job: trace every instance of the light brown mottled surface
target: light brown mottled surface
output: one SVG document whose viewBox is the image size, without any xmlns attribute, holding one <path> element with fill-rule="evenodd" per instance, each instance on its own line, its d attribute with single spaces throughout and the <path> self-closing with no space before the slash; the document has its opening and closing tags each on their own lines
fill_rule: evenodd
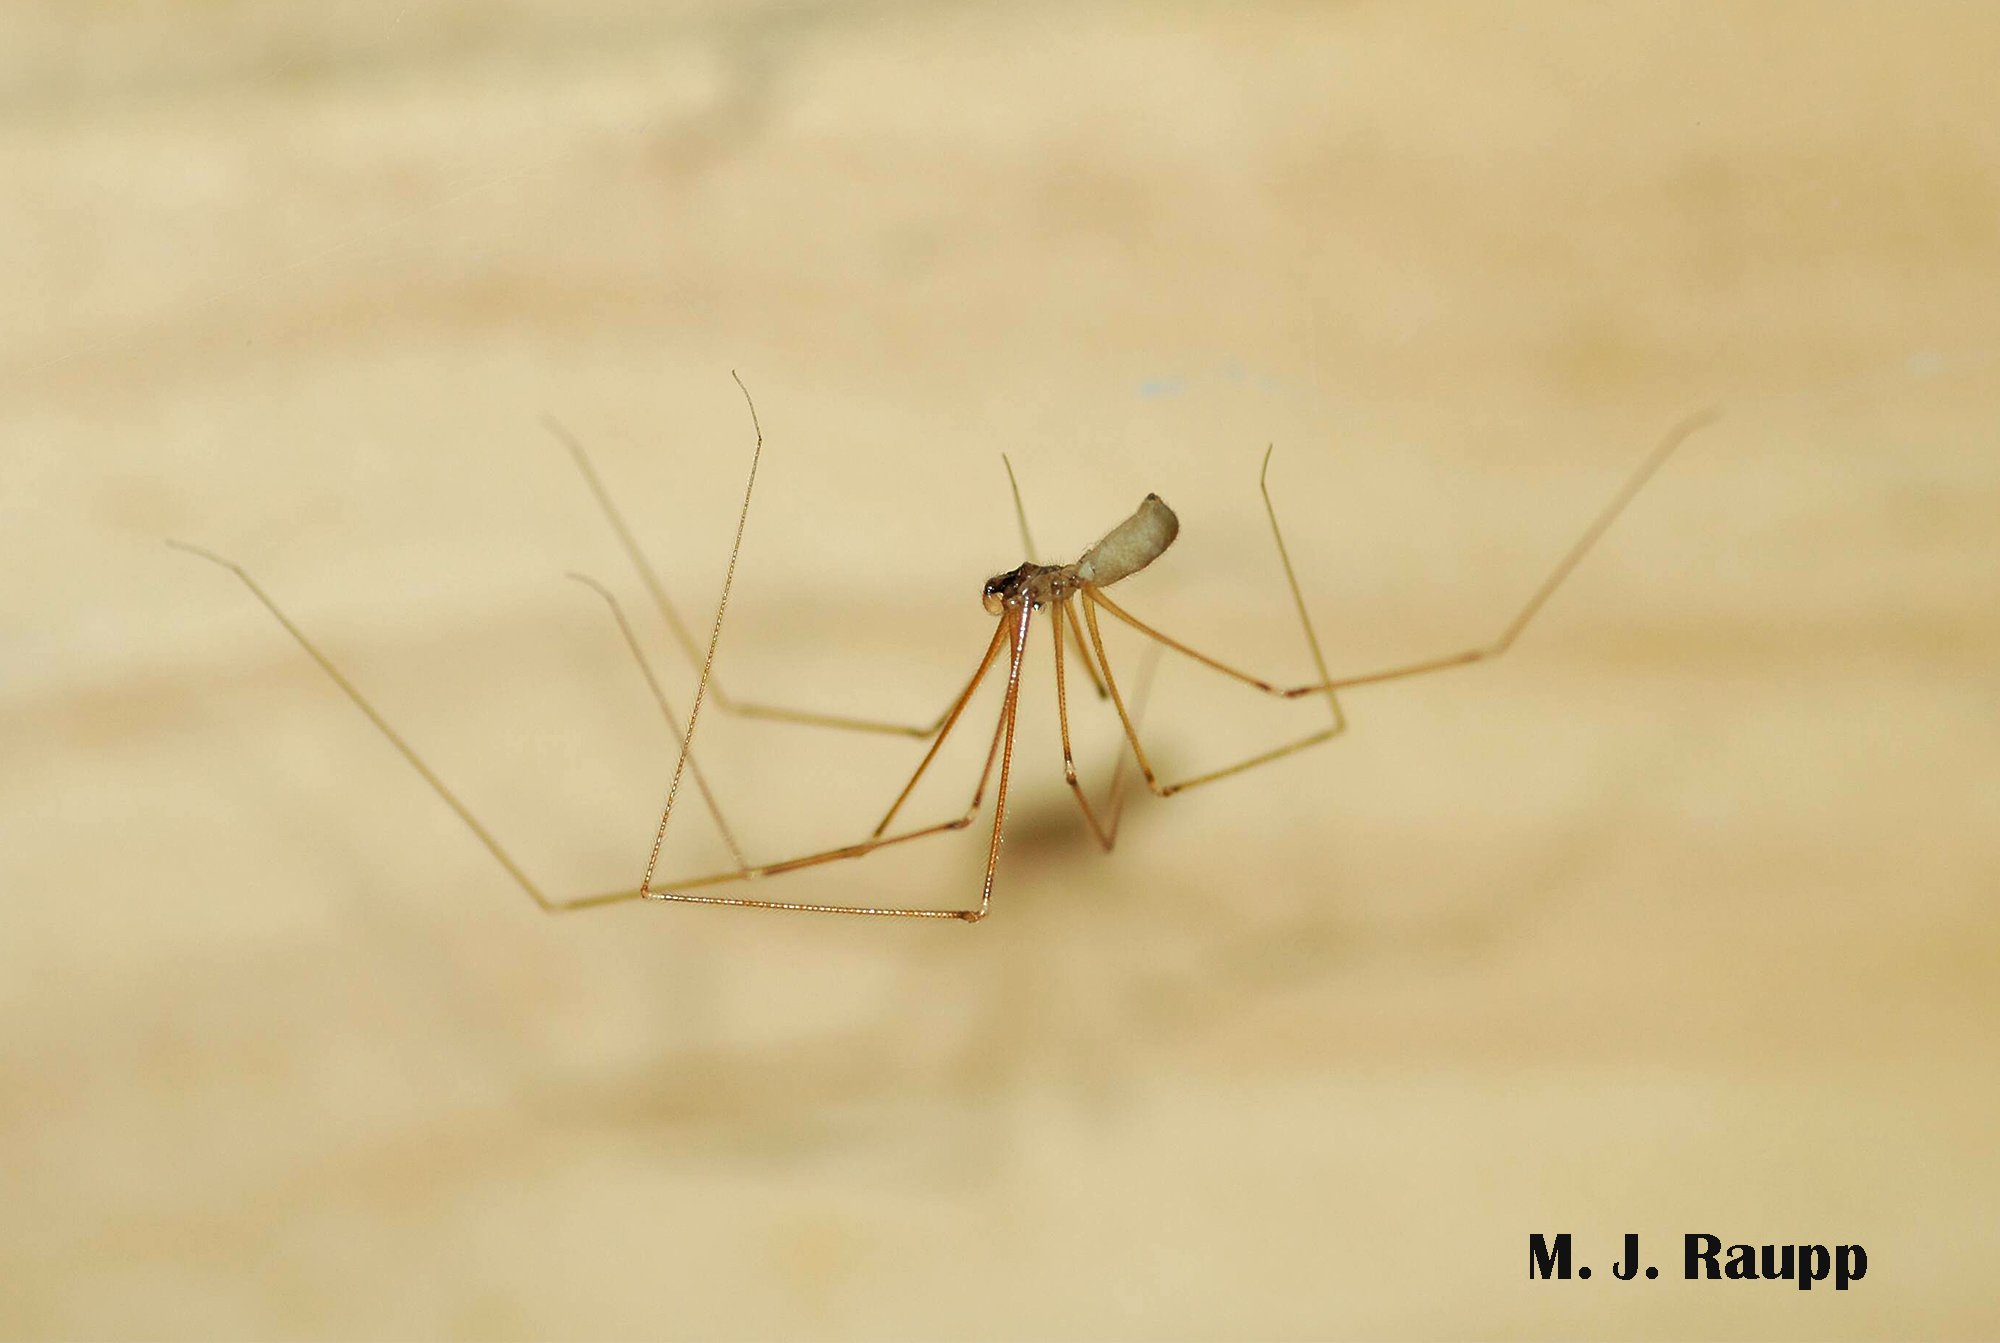
<svg viewBox="0 0 2000 1343">
<path fill-rule="evenodd" d="M 371 4 L 12 4 L 0 17 L 0 1334 L 21 1337 L 1993 1337 L 2000 792 L 2000 339 L 2000 20 L 1980 6 L 1108 6 Z M 1332 663 L 1354 671 L 1484 638 L 1668 423 L 1713 401 L 1728 417 L 1689 445 L 1503 664 L 1351 695 L 1348 740 L 1211 790 L 1134 808 L 1115 856 L 1093 851 L 1061 787 L 1038 644 L 996 916 L 977 928 L 643 907 L 543 918 L 227 575 L 159 544 L 182 536 L 249 563 L 553 888 L 582 892 L 635 879 L 670 759 L 668 736 L 576 567 L 641 595 L 538 416 L 553 411 L 591 443 L 691 615 L 713 603 L 750 440 L 730 368 L 754 388 L 770 442 L 722 666 L 739 693 L 920 721 L 951 693 L 986 637 L 977 584 L 1020 558 L 998 453 L 1013 455 L 1042 545 L 1071 556 L 1155 489 L 1180 511 L 1181 543 L 1121 594 L 1173 631 L 1286 679 L 1307 671 L 1254 491 L 1263 446 Z M 861 835 L 915 748 L 707 718 L 700 739 L 717 788 L 758 855 Z M 1862 1241 L 1872 1270 L 1852 1292 L 1681 1282 L 1670 1239 L 1700 1229 L 1732 1239 Z M 1169 664 L 1148 721 L 1164 758 L 1193 769 L 1309 720 Z M 981 854 L 973 836 L 763 886 L 808 900 L 968 900 Z M 1596 1280 L 1528 1283 L 1526 1239 L 1574 1231 Z M 1622 1231 L 1641 1232 L 1665 1279 L 1618 1285 L 1603 1270 Z M 1086 773 L 1102 784 L 1116 735 L 1093 704 L 1081 710 Z"/>
</svg>

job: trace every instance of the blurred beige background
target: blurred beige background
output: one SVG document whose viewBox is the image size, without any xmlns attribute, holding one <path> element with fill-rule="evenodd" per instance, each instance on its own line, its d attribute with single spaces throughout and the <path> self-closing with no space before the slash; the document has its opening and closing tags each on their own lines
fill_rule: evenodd
<svg viewBox="0 0 2000 1343">
<path fill-rule="evenodd" d="M 71 4 L 14 0 L 0 30 L 0 1331 L 11 1337 L 1992 1337 L 2000 1158 L 1995 1158 L 2000 596 L 1998 18 L 1977 5 L 1555 5 Z M 1182 542 L 1120 596 L 1185 638 L 1286 679 L 1308 669 L 1254 490 L 1263 446 L 1331 663 L 1354 672 L 1486 638 L 1666 425 L 1708 403 L 1728 413 L 1669 467 L 1505 662 L 1351 695 L 1347 740 L 1206 791 L 1134 805 L 1118 852 L 1097 854 L 1062 788 L 1038 634 L 995 916 L 977 928 L 642 906 L 544 918 L 227 575 L 159 544 L 180 536 L 248 563 L 552 889 L 583 893 L 635 880 L 670 761 L 668 736 L 579 568 L 642 596 L 540 415 L 552 411 L 590 443 L 688 614 L 712 607 L 750 442 L 731 368 L 754 389 L 769 443 L 721 667 L 737 694 L 918 721 L 936 712 L 984 646 L 978 584 L 1020 558 L 998 454 L 1012 454 L 1042 546 L 1070 557 L 1154 489 L 1180 510 Z M 701 752 L 735 823 L 764 858 L 863 835 L 916 748 L 708 717 Z M 1168 663 L 1148 719 L 1163 758 L 1192 769 L 1297 729 L 1301 715 Z M 1680 1233 L 1866 1244 L 1871 1274 L 1849 1293 L 1677 1280 Z M 982 848 L 971 834 L 762 886 L 795 899 L 965 903 Z M 1527 1234 L 1568 1229 L 1599 1272 L 1591 1283 L 1528 1283 Z M 1642 1233 L 1664 1279 L 1618 1285 L 1604 1272 L 1622 1231 Z M 1117 731 L 1086 703 L 1078 743 L 1101 788 Z M 676 871 L 713 859 L 714 837 L 688 812 Z M 948 814 L 977 762 L 961 755 L 923 808 Z"/>
</svg>

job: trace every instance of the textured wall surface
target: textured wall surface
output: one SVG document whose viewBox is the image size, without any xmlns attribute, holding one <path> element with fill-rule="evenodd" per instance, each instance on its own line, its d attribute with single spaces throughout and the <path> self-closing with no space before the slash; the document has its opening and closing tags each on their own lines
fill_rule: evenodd
<svg viewBox="0 0 2000 1343">
<path fill-rule="evenodd" d="M 2000 263 L 2000 20 L 1979 6 L 606 4 L 15 4 L 0 16 L 0 1309 L 6 1336 L 513 1337 L 1994 1336 L 2000 849 L 2000 369 L 1993 358 Z M 228 574 L 160 544 L 181 537 L 247 564 L 553 891 L 613 891 L 638 877 L 673 745 L 584 570 L 621 593 L 682 706 L 693 682 L 542 415 L 583 438 L 692 622 L 712 611 L 752 439 L 730 369 L 753 389 L 768 441 L 720 667 L 732 694 L 916 722 L 938 711 L 985 647 L 979 583 L 1021 559 L 999 454 L 1011 455 L 1044 557 L 1074 555 L 1153 490 L 1180 511 L 1182 540 L 1119 597 L 1179 637 L 1285 681 L 1310 673 L 1255 490 L 1264 447 L 1307 597 L 1336 672 L 1450 652 L 1494 633 L 1652 442 L 1688 411 L 1721 405 L 1503 662 L 1351 693 L 1348 738 L 1209 789 L 1133 803 L 1116 853 L 1097 853 L 1062 785 L 1045 635 L 1031 649 L 995 916 L 978 927 L 641 906 L 546 918 Z M 706 715 L 699 755 L 751 855 L 770 859 L 866 835 L 921 746 Z M 1197 771 L 1317 721 L 1169 659 L 1145 719 L 1163 765 Z M 771 898 L 952 905 L 974 898 L 983 851 L 975 832 L 760 884 Z M 1677 1280 L 1684 1233 L 1866 1244 L 1871 1274 L 1849 1293 Z M 1527 1235 L 1568 1229 L 1600 1271 L 1591 1283 L 1527 1282 Z M 1102 789 L 1119 736 L 1088 694 L 1073 703 L 1083 775 Z M 967 739 L 913 804 L 924 818 L 961 807 L 984 743 Z M 1619 1285 L 1603 1270 L 1624 1231 L 1640 1232 L 1664 1279 Z M 676 872 L 718 860 L 714 827 L 690 807 L 670 846 Z"/>
</svg>

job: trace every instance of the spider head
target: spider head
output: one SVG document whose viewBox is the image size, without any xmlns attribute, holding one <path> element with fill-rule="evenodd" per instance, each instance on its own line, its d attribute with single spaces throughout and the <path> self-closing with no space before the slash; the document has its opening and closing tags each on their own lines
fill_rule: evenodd
<svg viewBox="0 0 2000 1343">
<path fill-rule="evenodd" d="M 1015 606 L 1027 598 L 1027 577 L 1032 565 L 1024 564 L 1012 570 L 995 576 L 986 581 L 982 595 L 982 603 L 987 614 L 997 616 L 1010 606 Z"/>
</svg>

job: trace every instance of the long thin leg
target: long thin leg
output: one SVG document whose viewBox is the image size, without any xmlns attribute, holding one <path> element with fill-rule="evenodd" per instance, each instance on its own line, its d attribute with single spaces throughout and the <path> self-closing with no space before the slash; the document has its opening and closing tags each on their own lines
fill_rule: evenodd
<svg viewBox="0 0 2000 1343">
<path fill-rule="evenodd" d="M 860 843 L 744 870 L 723 872 L 669 883 L 678 889 L 644 892 L 650 900 L 819 913 L 980 921 L 989 911 L 1003 829 L 1017 714 L 1020 672 L 1031 608 L 1024 607 L 1014 621 L 1002 627 L 1011 640 L 1007 690 L 975 795 L 963 814 L 949 820 L 893 836 L 874 836 Z M 942 832 L 965 828 L 978 813 L 998 758 L 999 767 L 994 823 L 988 850 L 980 902 L 975 910 L 952 910 L 900 907 L 860 907 L 685 894 L 690 889 L 788 872 L 829 862 L 862 856 L 877 849 Z M 589 903 L 606 903 L 631 897 L 635 892 L 597 898 Z"/>
<path fill-rule="evenodd" d="M 1345 718 L 1327 673 L 1324 656 L 1299 585 L 1268 486 L 1268 472 L 1273 450 L 1268 448 L 1260 471 L 1259 488 L 1289 589 L 1315 668 L 1322 681 L 1316 689 L 1325 695 L 1330 713 L 1330 724 L 1300 738 L 1220 768 L 1170 784 L 1160 783 L 1141 746 L 1136 726 L 1116 686 L 1095 612 L 1099 605 L 1162 644 L 1269 693 L 1282 694 L 1276 687 L 1233 669 L 1154 630 L 1124 612 L 1092 586 L 1082 589 L 1083 607 L 1093 645 L 1139 769 L 1149 788 L 1164 797 L 1265 764 L 1333 738 L 1345 729 Z"/>
<path fill-rule="evenodd" d="M 1036 562 L 1037 549 L 1032 537 L 1025 509 L 1010 459 L 1002 452 L 1002 459 L 1009 483 L 1024 551 L 1024 559 L 1032 563 Z"/>
<path fill-rule="evenodd" d="M 1065 666 L 1065 645 L 1066 603 L 1057 603 L 1051 606 L 1051 627 L 1055 658 L 1055 683 L 1065 781 L 1072 792 L 1094 838 L 1107 853 L 1115 846 L 1118 816 L 1115 812 L 1106 823 L 1101 823 L 1082 785 L 1075 765 L 1067 709 Z M 1114 773 L 1112 805 L 1120 808 L 1119 774 Z M 1120 750 L 1118 768 L 1121 773 L 1125 753 Z"/>
<path fill-rule="evenodd" d="M 1131 720 L 1135 730 L 1142 726 L 1163 650 L 1156 646 L 1150 646 L 1140 662 L 1131 704 Z M 1126 754 L 1121 750 L 1116 757 L 1113 770 L 1110 826 L 1116 831 L 1128 794 L 1126 784 L 1128 779 Z M 1080 632 L 1076 640 L 1080 644 L 1084 641 Z"/>
<path fill-rule="evenodd" d="M 1268 447 L 1260 471 L 1259 488 L 1292 600 L 1320 681 L 1305 687 L 1287 689 L 1234 668 L 1181 642 L 1134 617 L 1096 587 L 1083 589 L 1087 609 L 1093 602 L 1139 632 L 1174 651 L 1267 694 L 1290 698 L 1310 693 L 1327 693 L 1335 734 L 1344 729 L 1345 721 L 1326 667 L 1323 653 L 1307 608 L 1268 487 L 1268 472 L 1274 450 Z M 1104 660 L 1101 645 L 1098 658 Z"/>
<path fill-rule="evenodd" d="M 1141 633 L 1163 645 L 1264 692 L 1287 699 L 1326 693 L 1337 717 L 1333 732 L 1316 734 L 1215 771 L 1169 785 L 1159 784 L 1145 759 L 1129 717 L 1120 711 L 1142 772 L 1153 791 L 1166 795 L 1237 773 L 1322 741 L 1343 727 L 1335 690 L 1428 674 L 1495 658 L 1507 651 L 1551 597 L 1646 484 L 1687 437 L 1717 417 L 1711 409 L 1689 417 L 1674 426 L 1640 464 L 1548 574 L 1495 641 L 1462 652 L 1343 678 L 1328 677 L 1280 535 L 1279 545 L 1322 680 L 1288 689 L 1242 672 L 1185 645 L 1142 622 L 1095 589 L 1087 589 L 1085 611 L 1101 662 L 1105 659 L 1094 611 L 1099 606 Z M 1113 703 L 1119 702 L 1116 683 L 1112 682 Z M 1272 505 L 1266 490 L 1267 511 Z"/>
<path fill-rule="evenodd" d="M 490 832 L 347 677 L 304 633 L 241 565 L 199 547 L 169 539 L 168 545 L 214 562 L 236 574 L 254 596 L 361 711 L 451 809 L 541 910 L 551 912 L 605 903 L 644 893 L 644 882 L 638 892 L 562 900 L 549 898 L 525 873 Z M 750 411 L 756 440 L 736 532 L 703 671 L 685 733 L 677 733 L 679 748 L 668 799 L 668 811 L 692 759 L 693 735 L 726 610 L 761 457 L 762 435 L 748 391 L 736 378 Z M 665 829 L 664 815 L 654 850 L 655 860 Z M 613 609 L 624 628 L 623 616 L 614 603 Z"/>
<path fill-rule="evenodd" d="M 1020 675 L 1034 605 L 1025 601 L 1020 604 L 1016 623 L 1012 630 L 1008 683 L 1003 711 L 1005 738 L 1001 759 L 993 825 L 986 862 L 980 903 L 976 913 L 965 915 L 967 922 L 976 922 L 989 912 L 1004 827 L 1017 715 Z"/>
<path fill-rule="evenodd" d="M 963 813 L 955 817 L 909 831 L 759 865 L 720 871 L 671 881 L 672 890 L 642 891 L 633 889 L 586 897 L 565 903 L 564 908 L 587 908 L 643 898 L 648 900 L 802 912 L 921 918 L 952 918 L 976 921 L 981 911 L 891 907 L 870 907 L 759 900 L 741 897 L 686 895 L 688 890 L 783 874 L 826 863 L 861 857 L 876 850 L 967 827 L 979 812 L 1001 748 L 1006 721 L 1003 706 L 973 798 Z"/>
<path fill-rule="evenodd" d="M 304 633 L 241 565 L 203 548 L 171 540 L 168 545 L 210 561 L 236 575 L 241 582 L 450 809 L 540 910 L 551 913 L 599 907 L 641 898 L 637 888 L 578 897 L 558 898 L 545 894 L 463 802 L 333 662 Z M 885 847 L 968 826 L 978 812 L 1002 740 L 998 726 L 972 803 L 963 815 L 941 823 L 816 854 L 698 877 L 674 883 L 681 888 L 692 888 L 766 876 L 839 859 L 858 856 Z M 732 900 L 655 892 L 652 898 L 826 912 L 900 915 L 914 917 L 967 918 L 971 912 L 856 908 Z"/>
<path fill-rule="evenodd" d="M 552 417 L 543 416 L 544 425 L 567 448 L 585 482 L 675 640 L 695 668 L 702 665 L 701 652 L 689 628 L 668 595 L 662 582 L 580 442 Z M 943 721 L 943 715 L 930 724 L 919 726 L 763 704 L 739 699 L 726 693 L 718 678 L 709 673 L 709 692 L 719 708 L 746 717 L 828 728 L 922 738 L 936 732 Z"/>
<path fill-rule="evenodd" d="M 549 897 L 523 870 L 489 830 L 328 656 L 317 646 L 242 566 L 211 551 L 179 541 L 168 541 L 174 548 L 199 556 L 233 573 L 450 809 L 540 910 L 551 913 L 598 907 L 642 898 L 637 888 L 569 898 Z M 866 842 L 755 866 L 748 865 L 672 883 L 683 890 L 769 876 L 827 862 L 862 856 L 875 850 L 968 826 L 978 813 L 1005 737 L 1011 751 L 1011 719 L 1015 698 L 1011 697 L 996 727 L 974 797 L 964 813 L 946 821 L 889 836 L 873 836 Z M 983 916 L 990 893 L 991 856 L 989 852 L 989 880 L 978 911 L 846 907 L 691 896 L 673 892 L 652 892 L 653 899 L 807 911 L 914 917 L 975 919 Z"/>
<path fill-rule="evenodd" d="M 1286 698 L 1296 698 L 1465 666 L 1505 652 L 1647 483 L 1685 439 L 1717 418 L 1715 410 L 1704 410 L 1677 423 L 1649 453 L 1550 572 L 1497 638 L 1484 645 L 1452 654 L 1357 675 L 1333 678 L 1323 672 L 1321 681 L 1288 688 L 1238 670 L 1167 635 L 1136 618 L 1098 590 L 1090 590 L 1097 604 L 1128 626 L 1172 650 L 1265 693 Z M 1305 622 L 1309 638 L 1317 647 L 1309 619 Z M 1284 557 L 1288 578 L 1292 578 L 1289 557 Z M 1293 594 L 1298 599 L 1297 583 L 1293 580 Z M 1280 537 L 1281 558 L 1285 551 Z"/>
<path fill-rule="evenodd" d="M 685 739 L 670 703 L 618 599 L 609 589 L 592 577 L 572 571 L 567 576 L 596 592 L 607 604 L 626 645 L 633 656 L 669 730 L 673 734 L 677 749 L 684 744 Z M 731 856 L 739 867 L 748 867 L 748 860 L 728 824 L 697 760 L 690 754 L 689 769 L 696 786 Z"/>
<path fill-rule="evenodd" d="M 750 405 L 756 444 L 730 556 L 688 722 L 638 892 L 642 899 L 672 899 L 678 892 L 653 892 L 652 881 L 663 849 L 672 812 L 691 754 L 702 702 L 713 669 L 747 522 L 763 441 L 754 406 Z M 960 914 L 970 922 L 984 917 L 990 904 L 1010 772 L 1021 661 L 1032 607 L 1023 605 L 1012 639 L 1008 689 L 1000 720 L 1006 743 L 1001 759 L 995 826 L 989 850 L 979 910 Z M 857 857 L 887 842 L 878 834 L 862 844 L 750 871 L 720 875 L 720 881 L 771 874 L 845 857 Z M 958 701 L 917 774 L 921 775 L 993 657 L 991 646 L 978 673 Z M 693 897 L 694 902 L 735 904 L 747 907 L 788 907 L 777 903 L 725 897 Z M 941 917 L 936 912 L 884 909 L 881 913 L 913 917 Z M 987 772 L 983 772 L 973 812 L 985 787 Z M 954 827 L 948 822 L 921 833 L 934 833 Z M 809 912 L 840 912 L 833 906 Z M 987 769 L 990 773 L 993 748 L 989 748 Z"/>
<path fill-rule="evenodd" d="M 1283 691 L 1287 697 L 1298 697 L 1323 689 L 1332 690 L 1377 683 L 1447 670 L 1500 656 L 1507 651 L 1563 583 L 1646 484 L 1687 437 L 1717 419 L 1719 413 L 1711 408 L 1691 416 L 1676 424 L 1646 458 L 1551 571 L 1497 638 L 1486 644 L 1442 657 L 1431 658 L 1373 672 L 1327 680 L 1323 686 L 1304 686 Z"/>
<path fill-rule="evenodd" d="M 170 539 L 168 545 L 212 562 L 232 572 L 298 644 L 451 809 L 521 889 L 545 912 L 554 912 L 582 902 L 551 899 L 525 873 L 489 831 L 336 665 L 316 646 L 242 566 L 206 549 Z"/>
<path fill-rule="evenodd" d="M 930 766 L 989 670 L 1006 635 L 1008 625 L 1004 618 L 996 627 L 995 632 L 974 674 L 946 712 L 935 739 L 905 785 L 870 836 L 879 837 L 885 832 Z"/>
<path fill-rule="evenodd" d="M 642 898 L 651 896 L 650 884 L 663 849 L 673 807 L 692 755 L 693 744 L 703 702 L 711 680 L 747 524 L 764 441 L 754 402 L 740 378 L 732 371 L 750 413 L 755 440 L 745 491 L 705 654 L 701 660 L 686 730 L 682 737 L 656 831 L 638 889 Z"/>
<path fill-rule="evenodd" d="M 1067 644 L 1085 670 L 1099 699 L 1108 698 L 1108 691 L 1088 648 L 1087 643 L 1083 636 L 1083 626 L 1076 609 L 1076 599 L 1073 594 L 1063 602 L 1068 625 L 1074 630 L 1076 637 Z"/>
<path fill-rule="evenodd" d="M 560 899 L 544 893 L 462 801 L 334 663 L 305 634 L 242 566 L 203 548 L 172 540 L 172 547 L 201 557 L 232 572 L 454 813 L 539 908 L 551 913 L 598 907 L 642 898 L 638 888 Z M 968 826 L 978 813 L 1002 745 L 1003 729 L 1010 729 L 1014 700 L 1010 695 L 1005 717 L 997 726 L 973 800 L 961 816 L 917 829 L 813 854 L 686 879 L 673 885 L 687 889 L 763 877 L 841 859 L 858 857 L 875 850 Z M 682 895 L 678 892 L 652 892 L 651 899 L 808 911 L 915 917 L 976 919 L 983 916 L 990 887 L 992 861 L 989 854 L 988 883 L 979 912 L 966 911 L 828 906 Z"/>
<path fill-rule="evenodd" d="M 1166 797 L 1276 760 L 1332 738 L 1342 730 L 1345 722 L 1337 722 L 1294 740 L 1223 767 L 1181 781 L 1161 783 L 1141 744 L 1136 725 L 1110 668 L 1096 614 L 1097 601 L 1086 598 L 1084 610 L 1092 641 L 1103 664 L 1112 701 L 1118 713 L 1137 765 L 1149 789 L 1161 797 Z"/>
<path fill-rule="evenodd" d="M 864 855 L 875 850 L 967 827 L 978 813 L 998 758 L 1002 778 L 980 905 L 971 911 L 851 907 L 699 896 L 637 888 L 569 898 L 552 898 L 540 889 L 467 806 L 334 663 L 239 564 L 198 546 L 171 540 L 166 543 L 231 571 L 474 835 L 538 908 L 550 913 L 600 907 L 642 898 L 815 912 L 978 921 L 990 906 L 1012 751 L 1021 658 L 1027 623 L 1025 612 L 1014 629 L 1008 693 L 972 800 L 965 812 L 952 819 L 893 835 L 875 835 L 861 843 L 754 866 L 745 866 L 737 853 L 739 867 L 672 883 L 683 890 L 754 879 Z M 703 668 L 711 668 L 741 543 L 762 442 L 759 432 L 730 564 Z M 684 771 L 701 778 L 693 762 L 692 742 L 707 678 L 703 676 L 685 732 L 676 730 L 679 753 L 666 809 L 669 814 Z M 605 596 L 663 711 L 672 715 L 617 601 L 592 579 L 581 579 Z M 992 661 L 1007 624 L 997 630 L 978 673 L 941 724 L 940 737 L 954 725 Z M 657 839 L 663 841 L 666 819 L 664 814 Z M 718 809 L 714 817 L 728 835 Z"/>
</svg>

